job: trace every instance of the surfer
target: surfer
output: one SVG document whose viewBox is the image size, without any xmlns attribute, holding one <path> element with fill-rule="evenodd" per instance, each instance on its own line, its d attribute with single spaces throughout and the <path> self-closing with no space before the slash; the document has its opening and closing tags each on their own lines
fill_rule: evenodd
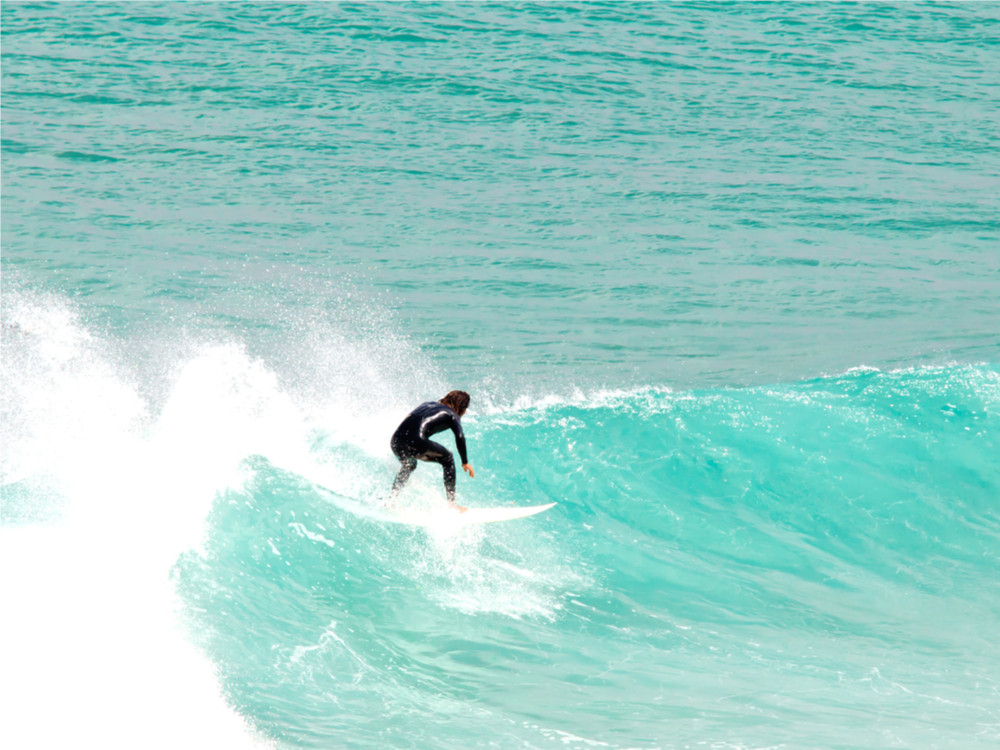
<svg viewBox="0 0 1000 750">
<path fill-rule="evenodd" d="M 411 412 L 398 427 L 391 439 L 391 449 L 402 464 L 393 484 L 391 495 L 395 497 L 416 467 L 418 460 L 440 463 L 443 467 L 445 488 L 449 502 L 453 503 L 463 513 L 466 509 L 455 502 L 456 477 L 455 463 L 451 452 L 442 445 L 429 439 L 430 436 L 448 429 L 452 430 L 464 470 L 473 478 L 474 470 L 468 462 L 465 440 L 460 421 L 471 400 L 469 394 L 463 391 L 453 390 L 439 401 L 423 403 Z"/>
</svg>

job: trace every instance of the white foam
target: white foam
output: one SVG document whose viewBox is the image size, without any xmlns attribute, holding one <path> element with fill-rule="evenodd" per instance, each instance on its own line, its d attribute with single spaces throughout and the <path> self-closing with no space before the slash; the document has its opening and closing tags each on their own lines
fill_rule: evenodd
<svg viewBox="0 0 1000 750">
<path fill-rule="evenodd" d="M 4 296 L 4 440 L 2 478 L 5 493 L 30 485 L 33 500 L 55 506 L 6 513 L 2 537 L 2 676 L 0 745 L 15 747 L 72 746 L 83 736 L 111 747 L 251 747 L 267 744 L 227 702 L 211 662 L 185 639 L 169 572 L 182 552 L 200 544 L 207 515 L 220 491 L 243 484 L 246 458 L 255 455 L 363 502 L 382 493 L 394 467 L 387 436 L 415 404 L 446 392 L 447 387 L 409 346 L 398 338 L 305 320 L 280 356 L 266 362 L 244 341 L 216 337 L 211 341 L 143 342 L 144 360 L 131 362 L 121 343 L 93 334 L 72 305 L 57 297 L 7 289 Z M 481 538 L 474 533 L 430 539 L 413 572 L 434 599 L 465 612 L 497 612 L 513 617 L 551 617 L 558 609 L 562 570 L 541 578 L 483 549 Z M 407 485 L 407 499 L 441 498 L 440 474 L 425 472 Z M 377 470 L 384 460 L 391 472 Z"/>
<path fill-rule="evenodd" d="M 74 309 L 59 298 L 7 290 L 4 297 L 4 422 L 3 489 L 5 497 L 19 481 L 47 489 L 63 503 L 56 522 L 41 523 L 23 508 L 0 531 L 2 680 L 0 684 L 0 745 L 23 748 L 71 747 L 84 740 L 112 747 L 258 747 L 267 745 L 225 701 L 211 662 L 186 641 L 175 617 L 176 603 L 168 572 L 180 551 L 197 537 L 216 490 L 230 477 L 239 452 L 226 446 L 248 424 L 230 421 L 243 411 L 248 392 L 255 395 L 263 418 L 239 449 L 245 449 L 275 421 L 294 419 L 282 403 L 269 402 L 267 376 L 237 361 L 248 382 L 193 394 L 183 371 L 161 418 L 157 421 L 135 387 L 82 324 Z M 210 351 L 184 368 L 229 368 L 239 353 Z M 200 407 L 204 420 L 191 420 L 190 413 Z M 225 425 L 221 434 L 205 427 Z"/>
<path fill-rule="evenodd" d="M 0 529 L 0 563 L 4 571 L 0 588 L 4 611 L 1 628 L 3 649 L 0 686 L 0 744 L 6 747 L 29 748 L 73 747 L 88 741 L 107 747 L 265 747 L 269 744 L 252 732 L 246 721 L 224 702 L 212 664 L 181 636 L 174 617 L 173 598 L 168 579 L 145 566 L 137 539 L 119 545 L 114 534 L 128 532 L 110 529 L 103 539 L 81 534 L 71 526 L 52 527 L 28 526 Z"/>
</svg>

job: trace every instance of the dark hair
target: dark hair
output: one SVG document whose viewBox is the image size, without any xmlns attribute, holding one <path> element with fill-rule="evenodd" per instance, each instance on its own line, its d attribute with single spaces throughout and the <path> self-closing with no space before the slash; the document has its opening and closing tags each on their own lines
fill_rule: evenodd
<svg viewBox="0 0 1000 750">
<path fill-rule="evenodd" d="M 459 390 L 453 390 L 440 400 L 440 402 L 452 409 L 461 417 L 467 409 L 471 400 L 470 395 L 466 392 Z"/>
</svg>

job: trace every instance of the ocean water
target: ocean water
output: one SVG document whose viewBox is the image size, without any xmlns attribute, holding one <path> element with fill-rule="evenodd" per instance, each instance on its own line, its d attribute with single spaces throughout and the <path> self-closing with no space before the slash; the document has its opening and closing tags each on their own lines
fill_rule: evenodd
<svg viewBox="0 0 1000 750">
<path fill-rule="evenodd" d="M 1000 741 L 1000 4 L 695 4 L 2 3 L 2 512 L 0 516 L 0 744 L 9 748 L 102 747 L 763 749 L 996 748 Z M 559 503 L 531 520 L 453 530 L 386 524 L 376 516 L 397 468 L 387 439 L 409 409 L 454 387 L 473 394 L 464 425 L 476 478 L 459 477 L 460 502 L 477 506 Z M 400 502 L 434 508 L 445 502 L 437 467 L 420 466 Z"/>
</svg>

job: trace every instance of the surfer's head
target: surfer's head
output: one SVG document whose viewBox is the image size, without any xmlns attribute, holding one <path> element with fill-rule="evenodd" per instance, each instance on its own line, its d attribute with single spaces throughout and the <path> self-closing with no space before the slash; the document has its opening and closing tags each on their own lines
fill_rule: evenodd
<svg viewBox="0 0 1000 750">
<path fill-rule="evenodd" d="M 463 416 L 471 400 L 470 395 L 466 392 L 458 390 L 453 390 L 440 400 L 440 402 L 455 411 L 460 417 Z"/>
</svg>

